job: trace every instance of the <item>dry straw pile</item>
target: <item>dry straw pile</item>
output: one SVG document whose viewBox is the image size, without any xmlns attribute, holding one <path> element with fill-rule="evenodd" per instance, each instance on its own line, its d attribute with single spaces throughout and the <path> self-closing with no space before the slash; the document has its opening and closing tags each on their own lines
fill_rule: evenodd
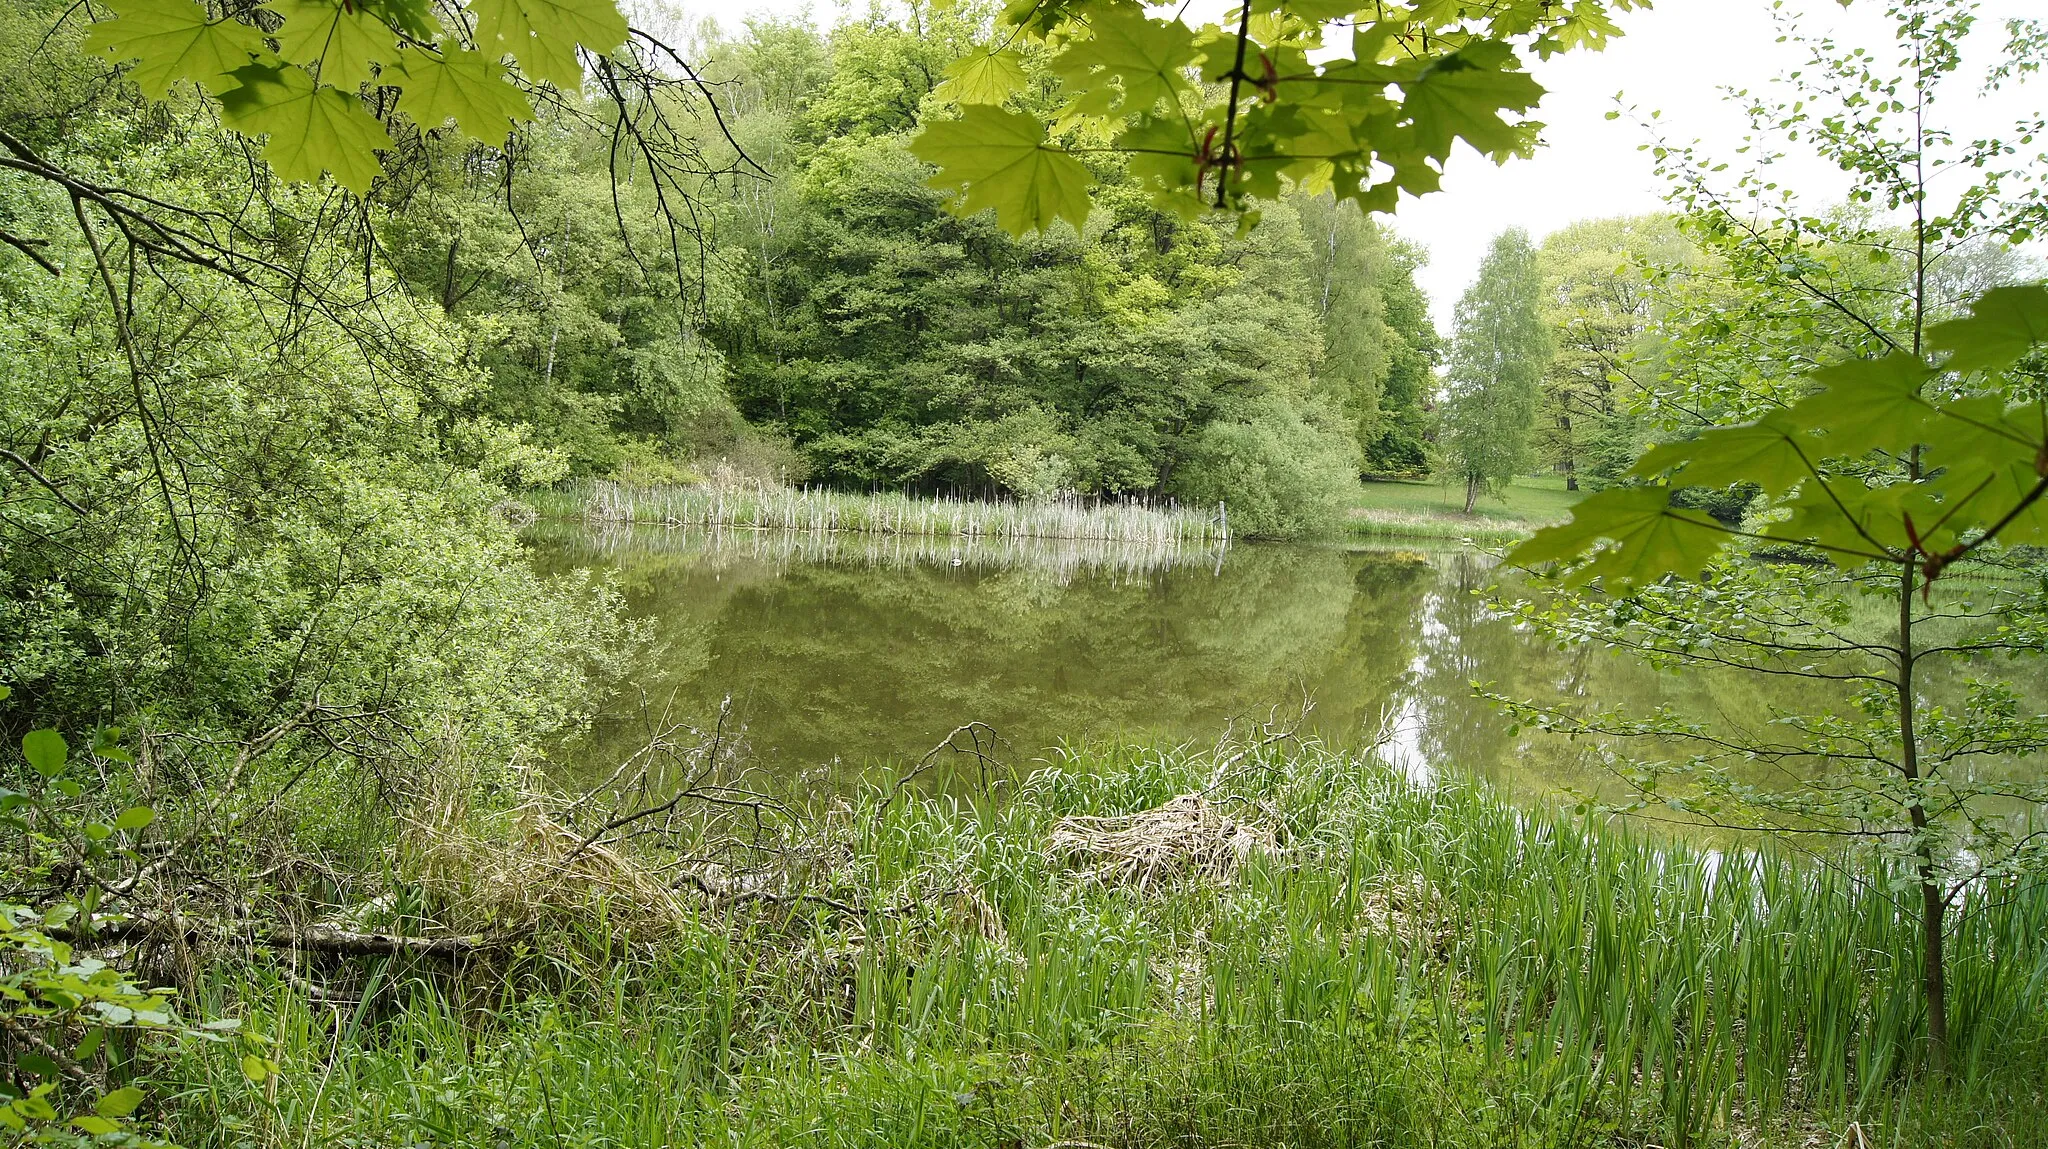
<svg viewBox="0 0 2048 1149">
<path fill-rule="evenodd" d="M 1273 834 L 1260 826 L 1230 818 L 1201 793 L 1187 793 L 1153 808 L 1122 816 L 1072 816 L 1061 820 L 1052 830 L 1046 853 L 1053 861 L 1084 872 L 1091 880 L 1107 884 L 1135 884 L 1141 889 L 1160 881 L 1181 878 L 1228 880 L 1254 853 L 1271 853 L 1278 848 Z"/>
</svg>

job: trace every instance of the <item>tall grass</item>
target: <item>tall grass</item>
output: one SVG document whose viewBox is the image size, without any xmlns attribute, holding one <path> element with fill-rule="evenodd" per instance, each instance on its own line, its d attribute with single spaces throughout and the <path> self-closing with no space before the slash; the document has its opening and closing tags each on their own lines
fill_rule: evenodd
<svg viewBox="0 0 2048 1149">
<path fill-rule="evenodd" d="M 361 1006 L 313 1004 L 281 974 L 219 974 L 213 987 L 276 1039 L 286 1073 L 268 1097 L 243 1085 L 231 1055 L 195 1047 L 165 1070 L 178 1095 L 176 1131 L 190 1143 L 821 1146 L 1276 1145 L 1838 1145 L 1854 1120 L 1875 1144 L 2048 1144 L 2040 1066 L 2048 1048 L 2048 886 L 2012 885 L 1970 891 L 1951 950 L 1958 1076 L 1944 1085 L 1923 1078 L 1915 916 L 1886 886 L 1769 846 L 1715 852 L 1650 837 L 1627 825 L 1513 808 L 1476 784 L 1415 785 L 1390 769 L 1313 746 L 1248 748 L 1233 764 L 1208 754 L 1128 748 L 1066 754 L 1001 799 L 898 796 L 885 780 L 853 805 L 820 815 L 835 863 L 815 890 L 856 913 L 818 902 L 710 908 L 621 961 L 572 957 L 619 944 L 601 921 L 543 940 L 490 991 L 442 972 L 385 968 Z M 1225 879 L 1162 873 L 1142 888 L 1093 880 L 1044 849 L 1060 818 L 1139 811 L 1201 788 L 1281 843 Z"/>
<path fill-rule="evenodd" d="M 1139 500 L 1093 503 L 1074 498 L 1039 501 L 980 501 L 890 493 L 859 494 L 752 483 L 680 486 L 637 487 L 599 479 L 567 493 L 584 517 L 601 523 L 795 530 L 811 532 L 844 531 L 943 537 L 1089 539 L 1143 546 L 1224 541 L 1229 533 L 1221 509 L 1196 509 Z"/>
<path fill-rule="evenodd" d="M 1512 521 L 1492 521 L 1381 509 L 1364 508 L 1352 510 L 1345 520 L 1349 534 L 1372 539 L 1429 539 L 1467 542 L 1479 546 L 1498 546 L 1514 543 L 1530 536 L 1541 524 Z"/>
</svg>

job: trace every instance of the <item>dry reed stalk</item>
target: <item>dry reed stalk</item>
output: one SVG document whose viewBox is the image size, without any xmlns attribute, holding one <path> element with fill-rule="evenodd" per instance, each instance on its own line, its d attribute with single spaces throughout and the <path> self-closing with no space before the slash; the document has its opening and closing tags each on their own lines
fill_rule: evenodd
<svg viewBox="0 0 2048 1149">
<path fill-rule="evenodd" d="M 1103 884 L 1135 883 L 1141 890 L 1160 878 L 1185 877 L 1227 881 L 1254 853 L 1272 853 L 1278 848 L 1273 834 L 1262 827 L 1227 817 L 1200 792 L 1177 797 L 1157 807 L 1127 815 L 1102 817 L 1077 815 L 1062 819 L 1053 829 L 1045 852 L 1051 860 L 1084 871 L 1089 879 Z"/>
</svg>

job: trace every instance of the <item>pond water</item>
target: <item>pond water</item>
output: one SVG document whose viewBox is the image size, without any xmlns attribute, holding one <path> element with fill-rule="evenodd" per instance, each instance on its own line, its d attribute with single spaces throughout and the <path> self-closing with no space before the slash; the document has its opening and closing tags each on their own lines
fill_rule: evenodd
<svg viewBox="0 0 2048 1149">
<path fill-rule="evenodd" d="M 1468 550 L 1356 549 L 1238 545 L 1223 551 L 1136 552 L 1079 542 L 962 544 L 953 540 L 648 529 L 597 532 L 558 528 L 534 536 L 545 565 L 609 567 L 653 639 L 588 733 L 562 752 L 581 771 L 603 772 L 641 747 L 666 718 L 709 726 L 729 697 L 728 728 L 744 737 L 747 763 L 786 782 L 841 786 L 877 762 L 912 763 L 963 723 L 984 722 L 1006 740 L 1005 758 L 1023 764 L 1064 740 L 1127 739 L 1212 742 L 1229 726 L 1297 716 L 1310 700 L 1304 731 L 1347 747 L 1373 747 L 1412 773 L 1476 772 L 1523 796 L 1609 788 L 1594 746 L 1518 731 L 1472 691 L 1476 680 L 1518 697 L 1677 705 L 1692 712 L 1759 713 L 1756 684 L 1728 676 L 1672 677 L 1601 650 L 1558 651 L 1486 611 L 1480 592 L 1497 578 L 1492 559 Z"/>
</svg>

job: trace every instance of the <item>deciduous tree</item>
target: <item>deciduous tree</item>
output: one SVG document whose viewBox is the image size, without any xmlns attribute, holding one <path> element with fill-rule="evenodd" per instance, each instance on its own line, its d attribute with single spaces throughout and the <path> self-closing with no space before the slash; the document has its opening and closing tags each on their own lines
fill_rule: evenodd
<svg viewBox="0 0 2048 1149">
<path fill-rule="evenodd" d="M 1449 356 L 1439 442 L 1444 474 L 1465 486 L 1465 512 L 1470 513 L 1480 492 L 1497 493 L 1517 474 L 1527 470 L 1533 458 L 1531 439 L 1539 400 L 1539 387 L 1551 354 L 1550 334 L 1540 313 L 1540 284 L 1534 251 L 1525 232 L 1511 228 L 1495 238 L 1476 278 L 1458 305 Z"/>
</svg>

